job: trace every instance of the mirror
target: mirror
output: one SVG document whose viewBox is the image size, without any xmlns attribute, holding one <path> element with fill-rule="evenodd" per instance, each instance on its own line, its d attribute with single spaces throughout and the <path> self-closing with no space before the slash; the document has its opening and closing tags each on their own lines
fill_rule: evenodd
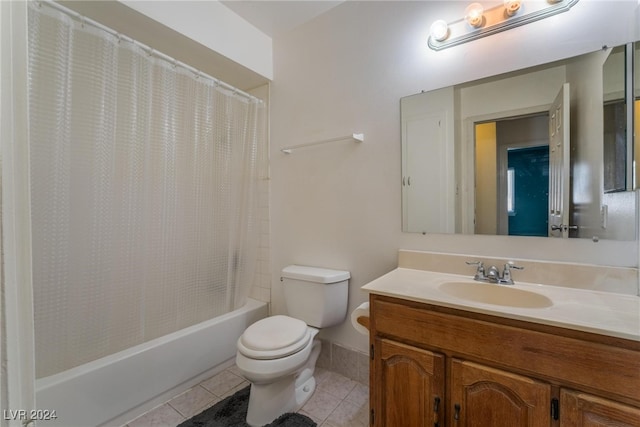
<svg viewBox="0 0 640 427">
<path fill-rule="evenodd" d="M 401 99 L 403 232 L 514 235 L 626 240 L 635 240 L 636 214 L 636 194 L 631 180 L 625 178 L 625 188 L 620 187 L 621 177 L 634 173 L 632 157 L 638 153 L 619 128 L 621 124 L 607 119 L 620 114 L 619 107 L 613 107 L 620 99 L 614 87 L 619 86 L 619 70 L 625 82 L 624 66 L 620 70 L 620 48 L 624 62 L 626 47 L 613 49 L 609 48 L 565 60 L 441 89 L 408 96 Z M 627 153 L 621 162 L 618 154 L 622 145 Z M 640 122 L 638 113 L 630 122 Z M 635 80 L 640 82 L 640 72 L 636 72 Z M 636 99 L 640 100 L 640 91 L 636 91 Z M 636 54 L 636 69 L 640 70 Z"/>
</svg>

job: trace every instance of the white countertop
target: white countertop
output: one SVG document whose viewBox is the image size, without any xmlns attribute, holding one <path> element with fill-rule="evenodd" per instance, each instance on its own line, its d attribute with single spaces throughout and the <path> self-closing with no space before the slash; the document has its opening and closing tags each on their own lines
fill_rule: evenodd
<svg viewBox="0 0 640 427">
<path fill-rule="evenodd" d="M 398 268 L 361 287 L 365 292 L 474 312 L 594 333 L 633 340 L 640 341 L 640 300 L 638 296 L 518 282 L 514 285 L 500 285 L 478 282 L 467 276 L 404 268 Z M 453 296 L 440 289 L 441 284 L 449 282 L 468 282 L 480 286 L 507 286 L 511 288 L 529 291 L 545 296 L 551 300 L 552 306 L 541 308 L 524 308 L 476 302 Z"/>
</svg>

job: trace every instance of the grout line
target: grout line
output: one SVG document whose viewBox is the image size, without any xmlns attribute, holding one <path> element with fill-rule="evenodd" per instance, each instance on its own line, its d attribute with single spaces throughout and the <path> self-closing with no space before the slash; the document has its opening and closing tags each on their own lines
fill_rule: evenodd
<svg viewBox="0 0 640 427">
<path fill-rule="evenodd" d="M 339 401 L 337 405 L 331 409 L 329 413 L 325 418 L 320 420 L 313 417 L 301 408 L 298 412 L 313 419 L 317 423 L 318 427 L 323 427 L 327 421 L 340 406 L 345 402 L 356 407 L 358 403 L 348 399 L 350 395 L 360 386 L 364 387 L 368 390 L 369 386 L 339 373 L 325 368 L 316 368 L 319 374 L 325 377 L 318 381 L 316 389 L 333 397 Z M 353 382 L 353 385 L 347 393 L 342 397 L 336 395 L 325 387 L 320 387 L 321 384 L 327 381 L 331 381 L 331 375 L 340 380 L 343 378 Z M 216 393 L 201 385 L 205 382 L 211 380 L 212 376 L 191 388 L 201 387 L 215 396 L 217 401 L 221 400 L 248 385 L 249 383 L 241 377 L 243 382 L 233 387 L 222 396 L 218 396 Z M 224 370 L 217 374 L 218 375 L 225 373 L 238 376 L 234 365 Z M 184 415 L 169 403 L 177 396 L 175 396 L 164 403 L 174 410 L 183 417 L 183 421 L 187 419 Z M 127 422 L 123 427 L 129 427 Z M 139 418 L 147 414 L 142 414 Z"/>
</svg>

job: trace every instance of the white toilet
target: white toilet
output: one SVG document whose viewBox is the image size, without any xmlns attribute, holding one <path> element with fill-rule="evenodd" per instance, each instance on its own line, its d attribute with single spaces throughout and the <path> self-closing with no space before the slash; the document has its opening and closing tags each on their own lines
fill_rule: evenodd
<svg viewBox="0 0 640 427">
<path fill-rule="evenodd" d="M 315 338 L 320 328 L 333 326 L 341 323 L 346 319 L 347 309 L 349 272 L 315 267 L 292 265 L 283 269 L 281 278 L 288 312 L 290 316 L 276 315 L 261 320 L 249 326 L 237 342 L 236 365 L 240 372 L 251 384 L 250 396 L 246 421 L 252 427 L 267 425 L 284 413 L 297 411 L 310 397 L 315 389 L 314 369 L 320 350 L 320 341 Z"/>
</svg>

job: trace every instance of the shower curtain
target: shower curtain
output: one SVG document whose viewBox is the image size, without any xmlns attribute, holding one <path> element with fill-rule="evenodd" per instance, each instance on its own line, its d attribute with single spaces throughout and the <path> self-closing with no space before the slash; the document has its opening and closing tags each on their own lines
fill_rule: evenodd
<svg viewBox="0 0 640 427">
<path fill-rule="evenodd" d="M 223 314 L 243 304 L 252 284 L 259 240 L 258 182 L 266 166 L 265 107 L 261 101 L 232 92 L 214 80 L 158 55 L 144 46 L 41 3 L 29 4 L 29 115 L 36 354 L 36 377 L 47 376 Z"/>
</svg>

